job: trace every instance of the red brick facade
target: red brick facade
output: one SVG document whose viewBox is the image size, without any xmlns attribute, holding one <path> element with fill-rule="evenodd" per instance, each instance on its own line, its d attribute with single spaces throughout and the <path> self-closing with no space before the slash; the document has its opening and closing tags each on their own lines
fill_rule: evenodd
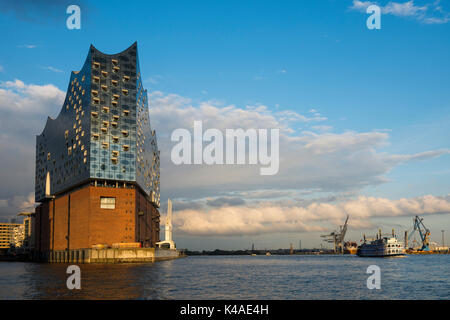
<svg viewBox="0 0 450 320">
<path fill-rule="evenodd" d="M 99 244 L 111 245 L 114 243 L 141 242 L 143 247 L 154 247 L 159 240 L 159 212 L 139 189 L 133 188 L 118 188 L 87 185 L 83 187 L 57 197 L 53 200 L 41 203 L 36 209 L 35 241 L 37 250 L 44 252 L 55 250 L 77 249 L 90 248 L 94 245 Z M 104 209 L 100 207 L 101 197 L 115 197 L 115 209 Z"/>
</svg>

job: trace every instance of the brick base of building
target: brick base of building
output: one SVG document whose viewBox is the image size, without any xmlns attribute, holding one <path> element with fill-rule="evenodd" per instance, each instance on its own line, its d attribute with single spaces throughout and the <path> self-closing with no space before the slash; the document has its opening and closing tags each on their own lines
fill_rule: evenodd
<svg viewBox="0 0 450 320">
<path fill-rule="evenodd" d="M 131 185 L 110 186 L 89 183 L 43 202 L 35 210 L 35 249 L 38 254 L 52 251 L 86 249 L 96 245 L 103 245 L 110 248 L 113 244 L 139 242 L 141 247 L 148 248 L 155 247 L 159 239 L 159 223 L 160 215 L 158 210 L 138 187 Z M 101 208 L 101 197 L 114 198 L 115 202 L 113 208 Z"/>
</svg>

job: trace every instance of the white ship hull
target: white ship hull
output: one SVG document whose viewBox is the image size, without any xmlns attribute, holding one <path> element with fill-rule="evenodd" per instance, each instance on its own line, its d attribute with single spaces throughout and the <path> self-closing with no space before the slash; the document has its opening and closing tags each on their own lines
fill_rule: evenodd
<svg viewBox="0 0 450 320">
<path fill-rule="evenodd" d="M 384 238 L 382 239 L 378 239 L 373 241 L 369 243 L 365 243 L 359 246 L 356 254 L 361 257 L 385 257 L 402 256 L 406 254 L 404 247 L 402 242 L 398 242 L 396 238 Z"/>
</svg>

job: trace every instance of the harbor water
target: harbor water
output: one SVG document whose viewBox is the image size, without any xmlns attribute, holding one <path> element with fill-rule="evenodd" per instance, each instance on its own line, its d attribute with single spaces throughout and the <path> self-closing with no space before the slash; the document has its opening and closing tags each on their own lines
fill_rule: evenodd
<svg viewBox="0 0 450 320">
<path fill-rule="evenodd" d="M 385 299 L 450 299 L 450 255 L 412 255 L 395 258 L 362 258 L 350 255 L 338 256 L 327 255 L 313 256 L 273 256 L 195 256 L 162 262 L 139 264 L 80 264 L 81 272 L 81 290 L 68 290 L 65 282 L 69 276 L 66 272 L 67 264 L 54 264 L 7 262 L 0 262 L 0 299 L 206 299 Z M 378 265 L 381 271 L 381 289 L 367 289 L 367 280 L 369 276 L 366 269 L 371 265 Z"/>
</svg>

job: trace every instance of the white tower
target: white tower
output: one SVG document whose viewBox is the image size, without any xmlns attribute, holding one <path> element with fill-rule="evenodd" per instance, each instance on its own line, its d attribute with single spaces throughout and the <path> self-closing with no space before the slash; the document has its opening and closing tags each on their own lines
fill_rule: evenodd
<svg viewBox="0 0 450 320">
<path fill-rule="evenodd" d="M 170 199 L 168 199 L 168 203 L 166 220 L 165 227 L 165 241 L 172 242 L 172 203 Z"/>
<path fill-rule="evenodd" d="M 170 199 L 168 199 L 168 203 L 166 219 L 165 224 L 165 240 L 163 241 L 158 242 L 157 244 L 159 248 L 169 247 L 171 249 L 176 249 L 176 245 L 172 239 L 172 203 Z"/>
</svg>

